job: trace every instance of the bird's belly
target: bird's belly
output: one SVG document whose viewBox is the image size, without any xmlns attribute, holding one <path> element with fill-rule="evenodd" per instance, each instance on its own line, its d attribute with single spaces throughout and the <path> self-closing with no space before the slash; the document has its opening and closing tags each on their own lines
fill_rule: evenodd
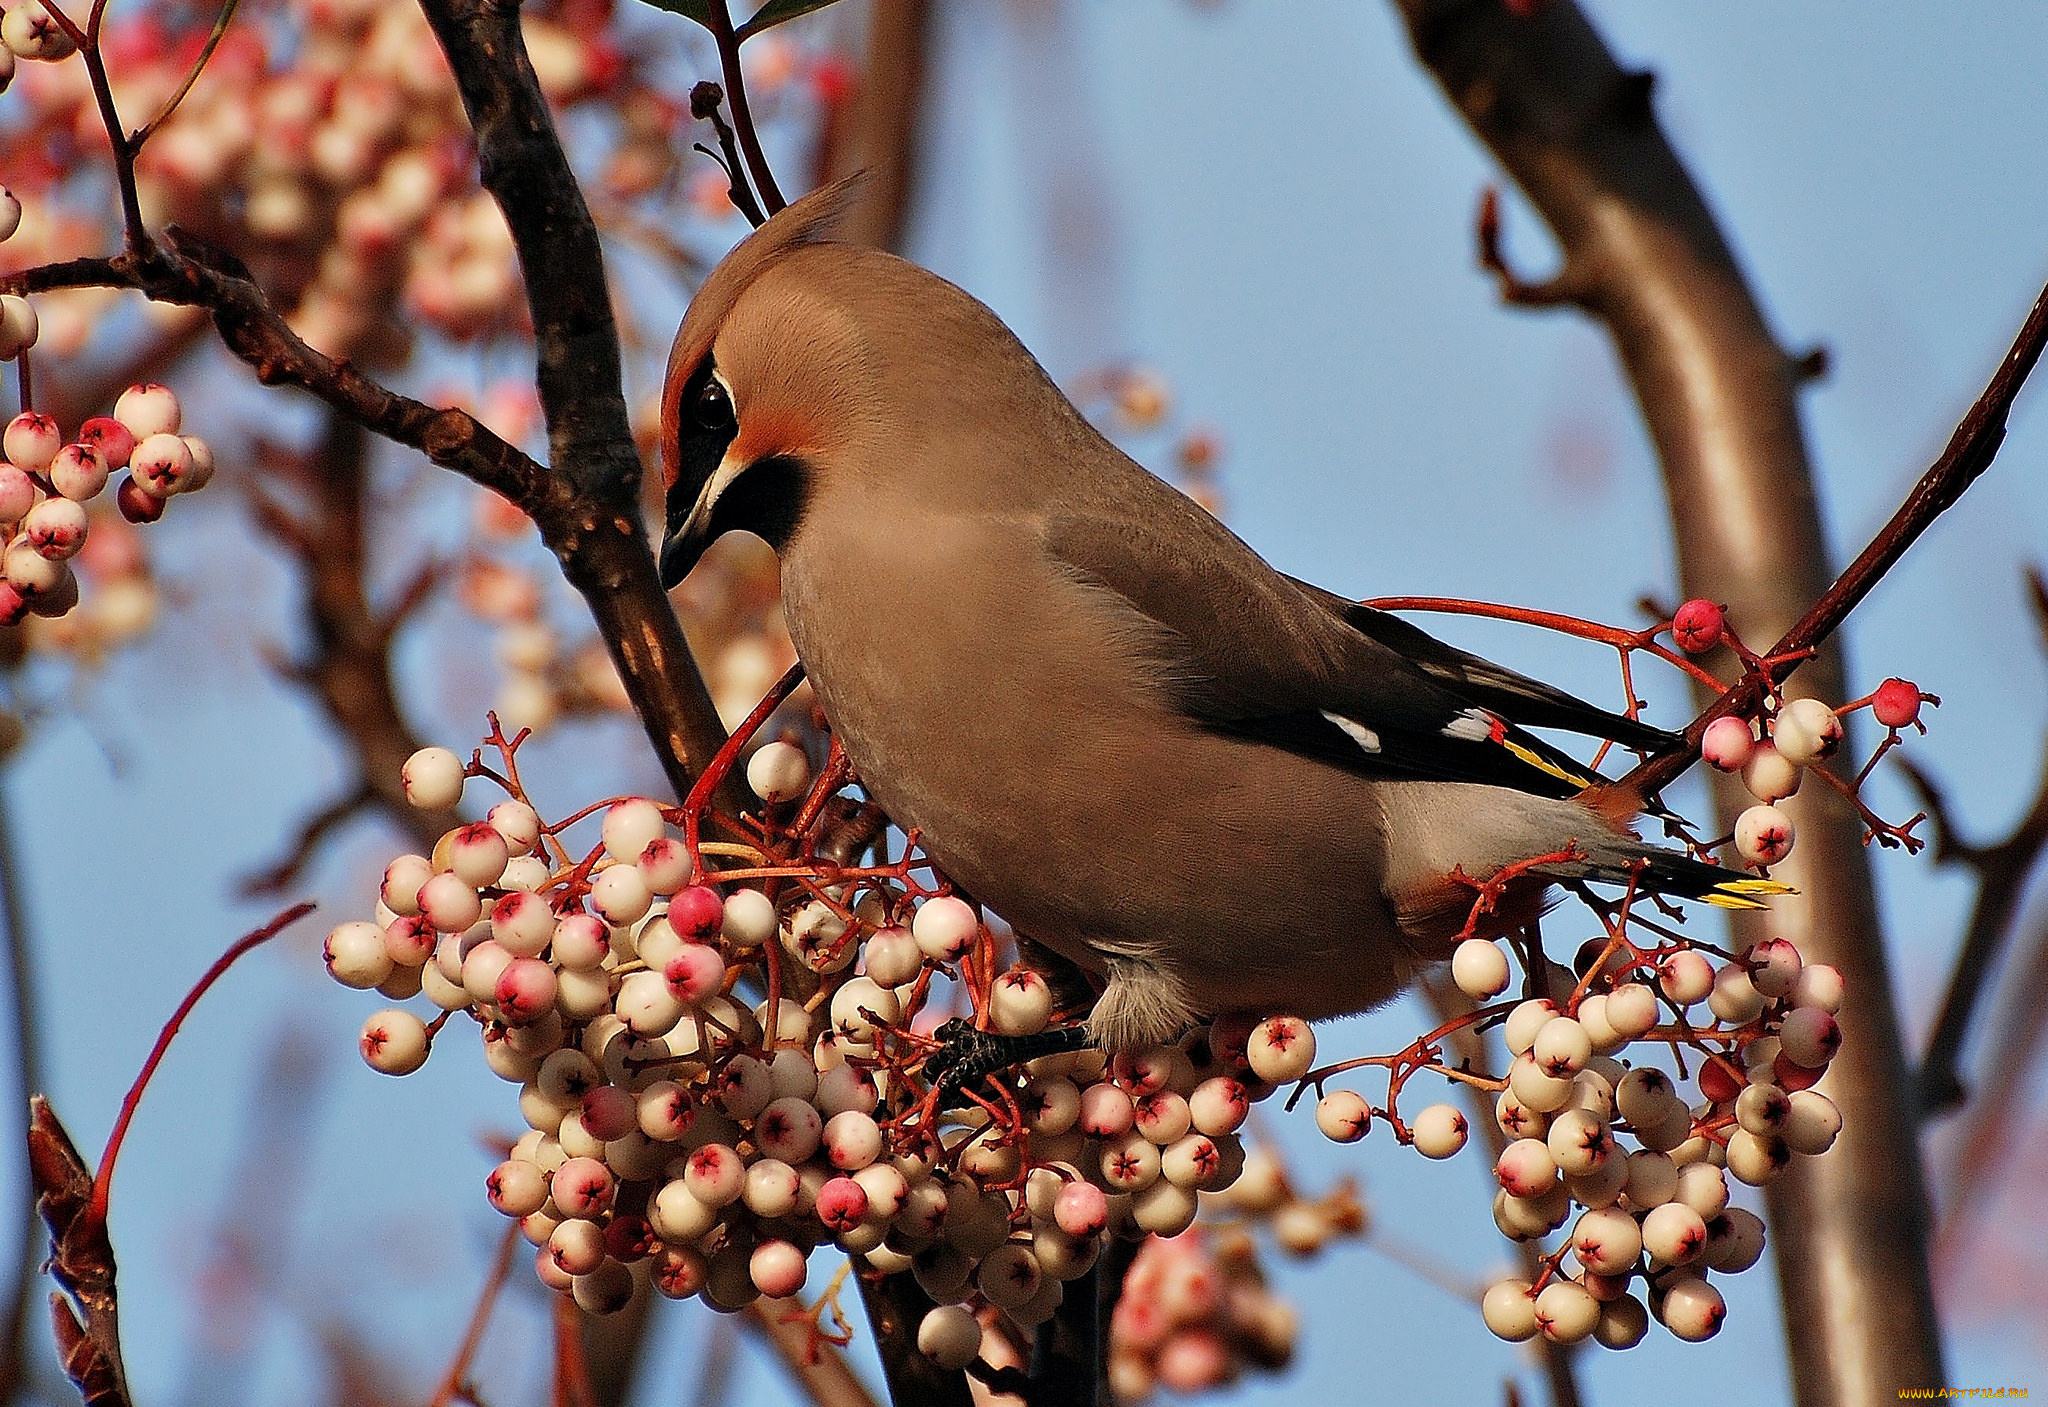
<svg viewBox="0 0 2048 1407">
<path fill-rule="evenodd" d="M 1029 575 L 951 570 L 943 593 L 919 569 L 879 570 L 871 555 L 857 581 L 820 582 L 800 560 L 784 573 L 785 606 L 793 641 L 866 789 L 963 889 L 1029 936 L 1097 972 L 1116 957 L 1133 957 L 1170 970 L 1200 1010 L 1283 1009 L 1311 1017 L 1358 1011 L 1389 998 L 1425 958 L 1399 935 L 1378 889 L 1381 819 L 1365 785 L 1342 771 L 1277 749 L 1203 730 L 1171 708 L 1128 659 L 1103 651 L 1085 597 L 1022 602 L 986 584 Z"/>
</svg>

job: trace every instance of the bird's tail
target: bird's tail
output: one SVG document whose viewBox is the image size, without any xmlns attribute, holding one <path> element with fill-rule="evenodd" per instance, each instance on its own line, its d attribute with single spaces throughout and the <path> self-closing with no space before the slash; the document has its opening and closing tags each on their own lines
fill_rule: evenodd
<svg viewBox="0 0 2048 1407">
<path fill-rule="evenodd" d="M 1755 910 L 1767 908 L 1767 897 L 1797 892 L 1791 885 L 1696 860 L 1687 855 L 1618 838 L 1603 837 L 1584 848 L 1583 858 L 1543 863 L 1530 872 L 1553 879 L 1590 881 L 1623 885 L 1633 882 L 1639 892 L 1693 899 L 1730 910 Z"/>
</svg>

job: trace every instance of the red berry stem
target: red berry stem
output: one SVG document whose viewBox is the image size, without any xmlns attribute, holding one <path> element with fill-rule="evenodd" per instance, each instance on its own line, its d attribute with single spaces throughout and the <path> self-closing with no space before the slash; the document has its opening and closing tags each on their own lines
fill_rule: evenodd
<svg viewBox="0 0 2048 1407">
<path fill-rule="evenodd" d="M 107 1216 L 112 1175 L 124 1137 L 145 1090 L 187 1015 L 216 981 L 242 956 L 272 939 L 317 907 L 309 900 L 283 911 L 263 926 L 244 936 L 219 957 L 195 984 L 166 1023 L 124 1100 L 97 1168 L 88 1216 L 103 1225 Z"/>
</svg>

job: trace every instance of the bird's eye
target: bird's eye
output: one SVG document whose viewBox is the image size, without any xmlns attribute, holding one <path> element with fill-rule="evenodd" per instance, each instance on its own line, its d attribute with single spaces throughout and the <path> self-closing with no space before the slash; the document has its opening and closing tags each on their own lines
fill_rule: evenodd
<svg viewBox="0 0 2048 1407">
<path fill-rule="evenodd" d="M 697 396 L 695 414 L 699 423 L 707 429 L 719 430 L 731 427 L 735 423 L 733 407 L 725 387 L 714 377 L 707 380 Z"/>
</svg>

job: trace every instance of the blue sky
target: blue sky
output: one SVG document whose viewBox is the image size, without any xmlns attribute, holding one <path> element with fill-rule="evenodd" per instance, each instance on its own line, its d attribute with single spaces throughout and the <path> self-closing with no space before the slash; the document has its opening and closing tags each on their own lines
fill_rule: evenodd
<svg viewBox="0 0 2048 1407">
<path fill-rule="evenodd" d="M 1571 315 L 1504 311 L 1472 264 L 1470 215 L 1494 169 L 1411 59 L 1388 6 L 1132 0 L 1111 7 L 963 0 L 948 9 L 932 173 L 914 252 L 997 307 L 1062 377 L 1125 355 L 1167 376 L 1180 414 L 1221 431 L 1228 520 L 1281 568 L 1351 594 L 1459 594 L 1629 621 L 1638 595 L 1670 591 L 1668 532 L 1647 445 L 1598 331 Z M 1590 11 L 1627 60 L 1657 68 L 1660 114 L 1725 224 L 1783 341 L 1828 343 L 1836 371 L 1804 401 L 1835 542 L 1860 546 L 1938 449 L 2048 276 L 2048 111 L 2038 99 L 2048 12 L 2026 4 L 1813 6 L 1595 1 Z M 265 1230 L 278 1286 L 246 1326 L 260 1345 L 247 1401 L 311 1400 L 318 1324 L 338 1315 L 425 1380 L 456 1333 L 494 1233 L 475 1135 L 513 1123 L 508 1091 L 465 1055 L 395 1083 L 363 1070 L 351 1046 L 367 1005 L 320 975 L 311 927 L 228 978 L 193 1020 L 136 1127 L 115 1203 L 131 1367 L 145 1401 L 222 1400 L 217 1382 L 189 1396 L 203 1334 L 191 1291 L 225 1207 Z M 57 1106 L 94 1148 L 160 1019 L 215 949 L 265 915 L 230 892 L 337 778 L 314 716 L 253 663 L 247 645 L 293 629 L 283 576 L 248 566 L 248 529 L 227 501 L 203 505 L 205 531 L 163 536 L 170 571 L 202 586 L 238 574 L 240 612 L 178 623 L 114 669 L 78 719 L 42 729 L 6 783 L 32 875 Z M 1999 835 L 2026 803 L 2038 772 L 2044 674 L 2018 572 L 2048 538 L 2048 426 L 2038 389 L 2022 399 L 2001 461 L 1877 592 L 1848 632 L 1858 688 L 1904 673 L 1945 698 L 1916 754 L 1948 784 L 1973 835 Z M 1388 1401 L 1489 1402 L 1527 1364 L 1460 1305 L 1374 1252 L 1346 1247 L 1277 1277 L 1305 1314 L 1296 1374 L 1246 1383 L 1233 1401 L 1353 1400 L 1365 1379 Z M 1503 1261 L 1476 1158 L 1431 1165 L 1380 1140 L 1336 1151 L 1303 1119 L 1276 1121 L 1312 1185 L 1356 1172 L 1384 1226 L 1473 1275 Z M 1586 1356 L 1591 1401 L 1782 1402 L 1782 1348 L 1767 1268 L 1734 1282 L 1730 1325 L 1716 1342 Z M 1886 853 L 1877 862 L 1907 1026 L 1925 1031 L 1968 889 L 1927 862 Z M 298 1180 L 250 1163 L 249 1108 L 284 1033 L 331 1052 Z M 1951 1380 L 1962 1386 L 2044 1385 L 2041 1343 L 1976 1305 L 1967 1275 L 1957 1285 Z M 1604 652 L 1512 631 L 1458 625 L 1452 637 L 1600 698 L 1616 695 Z M 628 730 L 568 734 L 535 762 L 565 800 L 586 795 L 592 773 L 645 775 Z M 328 923 L 362 900 L 390 840 L 359 826 L 315 876 Z M 490 1381 L 526 1383 L 538 1367 L 533 1296 L 516 1296 L 488 1353 Z M 1390 1050 L 1416 1033 L 1417 1014 L 1400 1006 L 1325 1034 L 1327 1049 Z M 705 1322 L 682 1314 L 646 1403 L 674 1401 Z M 466 664 L 419 645 L 405 664 L 431 711 Z M 1509 247 L 1532 270 L 1549 257 L 1539 227 L 1511 205 Z M 477 721 L 446 710 L 420 721 L 461 746 Z M 735 1396 L 772 1397 L 773 1373 L 749 1363 Z"/>
</svg>

